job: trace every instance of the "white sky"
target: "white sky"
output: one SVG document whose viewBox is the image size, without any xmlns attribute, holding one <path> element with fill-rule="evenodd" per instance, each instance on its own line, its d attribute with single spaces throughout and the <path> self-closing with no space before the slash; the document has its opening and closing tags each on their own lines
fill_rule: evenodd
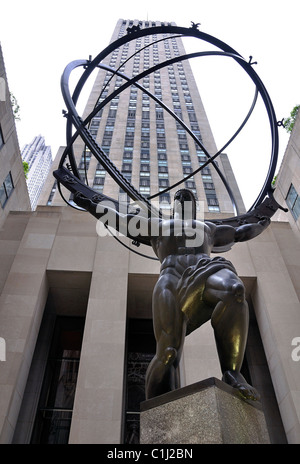
<svg viewBox="0 0 300 464">
<path fill-rule="evenodd" d="M 34 0 L 15 0 L 11 2 L 0 0 L 0 37 L 10 89 L 17 99 L 21 109 L 21 121 L 16 123 L 21 148 L 39 134 L 45 136 L 47 145 L 51 145 L 54 157 L 59 146 L 65 144 L 65 120 L 62 116 L 62 111 L 65 107 L 60 90 L 60 77 L 66 65 L 73 60 L 95 57 L 109 42 L 118 18 L 129 19 L 173 21 L 179 26 L 190 27 L 191 21 L 201 23 L 200 30 L 218 38 L 232 47 L 247 60 L 251 54 L 258 63 L 254 68 L 264 84 L 272 100 L 277 120 L 287 117 L 294 106 L 300 103 L 299 78 L 300 69 L 299 52 L 299 0 L 291 0 L 285 3 L 281 0 L 225 0 L 201 1 L 187 0 L 183 2 L 152 0 L 148 2 L 125 0 L 110 3 L 93 0 L 63 0 L 50 2 Z M 199 88 L 218 148 L 224 145 L 235 131 L 249 110 L 254 93 L 254 88 L 239 66 L 222 57 L 216 62 L 211 58 L 200 58 L 194 63 L 196 73 L 199 78 Z M 264 180 L 270 156 L 270 136 L 262 104 L 258 105 L 243 135 L 226 150 L 231 161 L 247 207 L 255 200 Z M 279 128 L 280 144 L 280 155 L 282 158 L 289 136 L 283 128 Z M 185 43 L 187 51 L 198 49 L 199 40 L 195 46 Z"/>
</svg>

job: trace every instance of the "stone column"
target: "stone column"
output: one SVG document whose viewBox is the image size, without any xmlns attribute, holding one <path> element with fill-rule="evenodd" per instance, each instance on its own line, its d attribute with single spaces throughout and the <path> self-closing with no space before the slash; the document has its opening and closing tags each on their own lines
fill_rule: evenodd
<svg viewBox="0 0 300 464">
<path fill-rule="evenodd" d="M 126 324 L 128 267 L 129 253 L 124 247 L 117 246 L 114 238 L 100 237 L 98 241 L 92 277 L 80 363 L 69 442 L 71 444 L 91 444 L 120 443 L 123 393 L 123 380 Z"/>
<path fill-rule="evenodd" d="M 8 218 L 3 229 L 0 234 L 0 250 L 1 254 L 0 271 L 1 276 L 5 276 L 0 301 L 0 335 L 6 342 L 6 361 L 0 363 L 0 443 L 7 444 L 12 441 L 27 379 L 48 293 L 48 285 L 46 269 L 61 214 L 44 210 L 33 213 L 11 213 Z"/>
</svg>

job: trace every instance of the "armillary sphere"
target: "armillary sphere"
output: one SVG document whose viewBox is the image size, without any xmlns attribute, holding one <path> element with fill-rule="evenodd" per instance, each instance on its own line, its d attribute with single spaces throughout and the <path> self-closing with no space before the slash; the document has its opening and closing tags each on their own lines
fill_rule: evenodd
<svg viewBox="0 0 300 464">
<path fill-rule="evenodd" d="M 61 194 L 65 201 L 70 204 L 64 197 L 60 187 L 62 185 L 72 193 L 81 195 L 97 204 L 105 200 L 114 202 L 116 209 L 120 209 L 118 201 L 98 193 L 81 180 L 73 150 L 73 145 L 77 138 L 81 138 L 90 151 L 114 180 L 129 196 L 133 200 L 144 205 L 153 214 L 161 214 L 161 211 L 155 209 L 151 203 L 152 199 L 176 187 L 203 169 L 209 164 L 213 165 L 225 186 L 231 200 L 234 210 L 238 213 L 231 218 L 210 220 L 210 222 L 228 224 L 235 227 L 245 223 L 257 223 L 263 216 L 271 217 L 279 208 L 283 209 L 276 201 L 273 196 L 274 189 L 272 185 L 278 157 L 278 124 L 271 100 L 262 82 L 253 68 L 252 56 L 248 62 L 230 46 L 216 38 L 198 30 L 198 25 L 192 23 L 192 27 L 186 28 L 169 25 L 165 25 L 141 29 L 138 25 L 127 30 L 127 34 L 109 45 L 93 59 L 73 61 L 66 66 L 61 79 L 61 88 L 67 111 L 63 113 L 67 119 L 66 130 L 67 143 L 58 168 L 54 173 Z M 171 115 L 194 140 L 207 157 L 207 161 L 193 172 L 176 183 L 150 197 L 145 197 L 124 177 L 89 131 L 89 125 L 93 117 L 106 105 L 113 99 L 130 86 L 134 86 L 145 93 Z M 166 105 L 146 88 L 139 84 L 140 80 L 158 70 L 177 62 L 204 56 L 221 56 L 230 58 L 243 68 L 255 85 L 255 94 L 249 112 L 236 132 L 217 153 L 210 154 L 202 142 L 182 120 Z M 269 166 L 266 178 L 257 198 L 251 208 L 244 214 L 239 214 L 235 199 L 228 183 L 219 168 L 215 160 L 236 137 L 241 131 L 249 119 L 257 102 L 258 94 L 262 98 L 267 114 L 269 123 L 271 140 L 271 149 Z M 195 52 L 174 57 L 159 63 L 140 73 L 130 77 L 119 71 L 124 62 L 116 69 L 106 65 L 102 61 L 116 49 L 140 37 L 151 36 L 156 34 L 169 34 L 168 39 L 174 37 L 193 37 L 217 47 L 219 50 Z M 93 110 L 84 120 L 79 116 L 76 107 L 81 92 L 88 78 L 96 68 L 102 69 L 111 73 L 111 78 L 118 76 L 122 78 L 124 83 L 105 98 L 101 98 L 101 93 Z M 84 70 L 71 96 L 69 85 L 70 77 L 73 71 L 80 67 Z M 134 243 L 150 245 L 147 240 L 134 238 Z M 160 41 L 167 40 L 165 35 L 164 38 L 156 39 L 143 48 L 149 47 Z"/>
</svg>

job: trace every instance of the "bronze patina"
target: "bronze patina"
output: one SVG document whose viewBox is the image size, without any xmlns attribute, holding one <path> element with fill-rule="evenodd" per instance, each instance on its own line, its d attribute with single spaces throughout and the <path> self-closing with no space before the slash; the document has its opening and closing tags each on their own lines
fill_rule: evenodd
<svg viewBox="0 0 300 464">
<path fill-rule="evenodd" d="M 227 260 L 218 256 L 212 258 L 211 253 L 218 254 L 227 250 L 235 243 L 252 239 L 264 231 L 269 224 L 272 216 L 280 206 L 274 199 L 272 184 L 278 156 L 278 124 L 270 97 L 253 67 L 252 56 L 248 62 L 232 48 L 223 42 L 198 30 L 198 24 L 192 22 L 192 27 L 186 28 L 169 25 L 164 25 L 146 28 L 135 27 L 127 29 L 127 34 L 109 45 L 93 59 L 74 61 L 67 66 L 61 80 L 62 92 L 68 111 L 63 112 L 67 120 L 67 143 L 58 168 L 54 173 L 60 189 L 61 184 L 73 194 L 74 204 L 63 198 L 73 207 L 86 210 L 107 226 L 107 213 L 114 215 L 113 227 L 133 239 L 133 244 L 151 246 L 161 264 L 159 277 L 153 292 L 153 323 L 157 346 L 156 353 L 148 369 L 146 379 L 146 396 L 151 398 L 177 388 L 176 368 L 179 364 L 185 337 L 210 319 L 214 331 L 217 349 L 224 381 L 238 390 L 244 398 L 258 400 L 259 394 L 242 376 L 241 369 L 247 338 L 249 318 L 244 286 L 232 264 Z M 93 117 L 107 104 L 130 86 L 134 86 L 151 98 L 175 119 L 207 157 L 207 161 L 189 175 L 164 190 L 146 198 L 124 177 L 89 131 L 89 125 Z M 255 85 L 255 93 L 252 105 L 243 123 L 220 151 L 211 155 L 201 141 L 176 113 L 141 84 L 142 78 L 162 68 L 187 59 L 212 55 L 226 57 L 233 60 L 243 68 Z M 271 139 L 271 155 L 269 168 L 265 182 L 255 202 L 247 213 L 240 215 L 231 188 L 215 161 L 220 154 L 237 136 L 247 122 L 255 107 L 258 95 L 262 98 L 269 120 Z M 159 63 L 136 75 L 128 76 L 121 72 L 122 62 L 116 70 L 103 62 L 114 50 L 138 38 L 148 36 L 153 40 L 147 47 L 165 39 L 167 33 L 171 37 L 193 37 L 215 46 L 218 50 L 181 55 Z M 182 189 L 175 194 L 172 218 L 165 218 L 162 212 L 153 208 L 152 199 L 176 187 L 205 168 L 209 163 L 213 166 L 225 186 L 237 215 L 230 218 L 205 221 L 196 218 L 195 198 L 190 190 Z M 82 182 L 73 151 L 73 145 L 77 138 L 81 139 L 92 154 L 113 179 L 132 200 L 143 203 L 142 212 L 127 205 L 124 213 L 118 201 L 96 192 L 88 186 L 87 180 Z M 123 79 L 123 84 L 104 97 L 104 87 L 93 110 L 84 120 L 77 114 L 76 105 L 83 86 L 92 72 L 97 67 Z M 69 87 L 70 74 L 78 67 L 84 69 L 72 96 Z M 133 219 L 138 222 L 143 233 L 136 235 L 131 232 L 129 222 Z M 188 216 L 184 215 L 187 205 L 193 205 Z"/>
<path fill-rule="evenodd" d="M 240 372 L 244 356 L 248 330 L 249 318 L 244 286 L 231 262 L 221 257 L 209 257 L 214 247 L 228 247 L 235 243 L 251 239 L 263 232 L 270 223 L 269 217 L 262 217 L 257 223 L 242 225 L 236 228 L 229 225 L 217 225 L 208 221 L 202 222 L 196 219 L 196 203 L 193 193 L 185 188 L 175 193 L 173 218 L 169 219 L 123 214 L 106 205 L 99 209 L 95 203 L 80 194 L 75 195 L 74 201 L 100 219 L 107 218 L 107 213 L 116 214 L 114 225 L 120 231 L 128 230 L 129 222 L 132 218 L 139 221 L 139 230 L 148 232 L 142 237 L 149 240 L 153 249 L 161 264 L 160 275 L 154 289 L 152 301 L 154 332 L 157 346 L 155 355 L 149 366 L 146 377 L 146 398 L 152 398 L 177 388 L 175 370 L 179 363 L 184 343 L 185 337 L 210 319 L 213 328 L 224 382 L 237 389 L 246 399 L 257 400 L 259 396 L 256 390 L 248 384 Z M 195 205 L 190 209 L 191 215 L 184 214 L 185 205 Z"/>
</svg>

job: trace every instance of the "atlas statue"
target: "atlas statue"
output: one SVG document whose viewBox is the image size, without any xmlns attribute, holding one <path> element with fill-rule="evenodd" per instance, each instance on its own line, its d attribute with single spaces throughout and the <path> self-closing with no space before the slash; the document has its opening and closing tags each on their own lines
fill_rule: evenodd
<svg viewBox="0 0 300 464">
<path fill-rule="evenodd" d="M 187 189 L 180 189 L 174 196 L 173 218 L 169 219 L 154 217 L 147 218 L 131 214 L 123 214 L 106 205 L 99 208 L 98 204 L 79 193 L 75 195 L 74 202 L 101 220 L 108 217 L 108 213 L 116 214 L 114 225 L 118 231 L 128 230 L 131 218 L 139 222 L 139 230 L 147 234 L 143 238 L 149 239 L 152 247 L 161 264 L 159 277 L 154 289 L 152 297 L 154 334 L 156 339 L 156 353 L 149 366 L 146 376 L 146 399 L 163 394 L 177 388 L 175 370 L 179 365 L 185 337 L 210 319 L 213 328 L 224 382 L 235 388 L 247 399 L 258 400 L 258 392 L 247 383 L 241 372 L 247 338 L 249 318 L 244 286 L 231 262 L 221 257 L 210 258 L 211 248 L 227 246 L 251 239 L 263 232 L 270 222 L 268 217 L 261 218 L 257 223 L 242 225 L 236 228 L 229 225 L 217 225 L 208 221 L 202 222 L 196 219 L 196 202 L 193 193 Z M 191 206 L 185 214 L 186 205 Z"/>
<path fill-rule="evenodd" d="M 182 353 L 185 337 L 205 323 L 210 320 L 213 327 L 223 380 L 234 388 L 246 399 L 255 400 L 259 398 L 258 392 L 246 381 L 241 372 L 248 332 L 249 317 L 244 286 L 231 262 L 217 254 L 229 249 L 234 243 L 250 240 L 264 231 L 270 223 L 270 218 L 280 206 L 274 198 L 272 185 L 278 156 L 278 125 L 272 103 L 266 90 L 253 68 L 252 56 L 248 62 L 233 49 L 223 42 L 198 30 L 198 24 L 192 22 L 192 27 L 186 28 L 169 25 L 156 26 L 143 29 L 139 27 L 127 30 L 127 35 L 121 37 L 107 47 L 93 59 L 74 61 L 66 67 L 61 80 L 62 93 L 68 110 L 63 112 L 67 120 L 67 144 L 58 168 L 54 173 L 58 186 L 62 185 L 72 193 L 73 203 L 64 199 L 70 206 L 87 211 L 107 226 L 108 213 L 114 217 L 113 227 L 133 239 L 133 244 L 151 246 L 160 265 L 160 274 L 153 292 L 153 322 L 156 341 L 156 353 L 149 366 L 146 376 L 146 398 L 152 398 L 178 388 L 176 372 Z M 130 86 L 134 86 L 151 98 L 175 119 L 207 157 L 207 161 L 186 177 L 162 191 L 146 198 L 138 191 L 118 169 L 90 132 L 88 127 L 94 116 L 101 113 L 102 108 Z M 255 85 L 255 95 L 249 112 L 239 128 L 222 149 L 211 155 L 198 137 L 177 114 L 147 88 L 140 84 L 142 78 L 169 65 L 192 58 L 206 56 L 222 56 L 234 61 L 243 68 Z M 247 213 L 240 215 L 230 186 L 215 160 L 241 132 L 252 113 L 260 94 L 267 111 L 272 139 L 270 164 L 266 179 L 257 199 Z M 173 57 L 131 77 L 123 73 L 121 65 L 116 69 L 107 65 L 105 60 L 113 51 L 137 38 L 148 36 L 154 41 L 148 47 L 165 39 L 167 33 L 175 37 L 193 37 L 213 45 L 220 50 L 197 52 Z M 196 202 L 193 193 L 185 188 L 175 192 L 172 218 L 167 218 L 159 211 L 153 214 L 152 199 L 176 187 L 205 168 L 208 164 L 212 165 L 223 183 L 231 199 L 236 216 L 230 218 L 200 221 L 196 216 Z M 142 202 L 144 207 L 142 212 L 127 205 L 126 211 L 121 211 L 119 202 L 93 190 L 80 173 L 74 156 L 73 145 L 77 138 L 81 139 L 90 152 L 125 193 L 135 202 Z M 76 106 L 80 93 L 88 78 L 97 67 L 111 74 L 110 80 L 116 76 L 124 82 L 108 95 L 102 90 L 93 110 L 83 121 L 77 112 Z M 72 96 L 69 87 L 70 74 L 80 66 L 84 69 Z M 129 224 L 133 221 L 139 224 L 141 233 L 137 236 L 131 234 Z M 215 257 L 211 258 L 211 253 L 216 253 Z M 160 34 L 162 38 L 153 38 Z"/>
</svg>

